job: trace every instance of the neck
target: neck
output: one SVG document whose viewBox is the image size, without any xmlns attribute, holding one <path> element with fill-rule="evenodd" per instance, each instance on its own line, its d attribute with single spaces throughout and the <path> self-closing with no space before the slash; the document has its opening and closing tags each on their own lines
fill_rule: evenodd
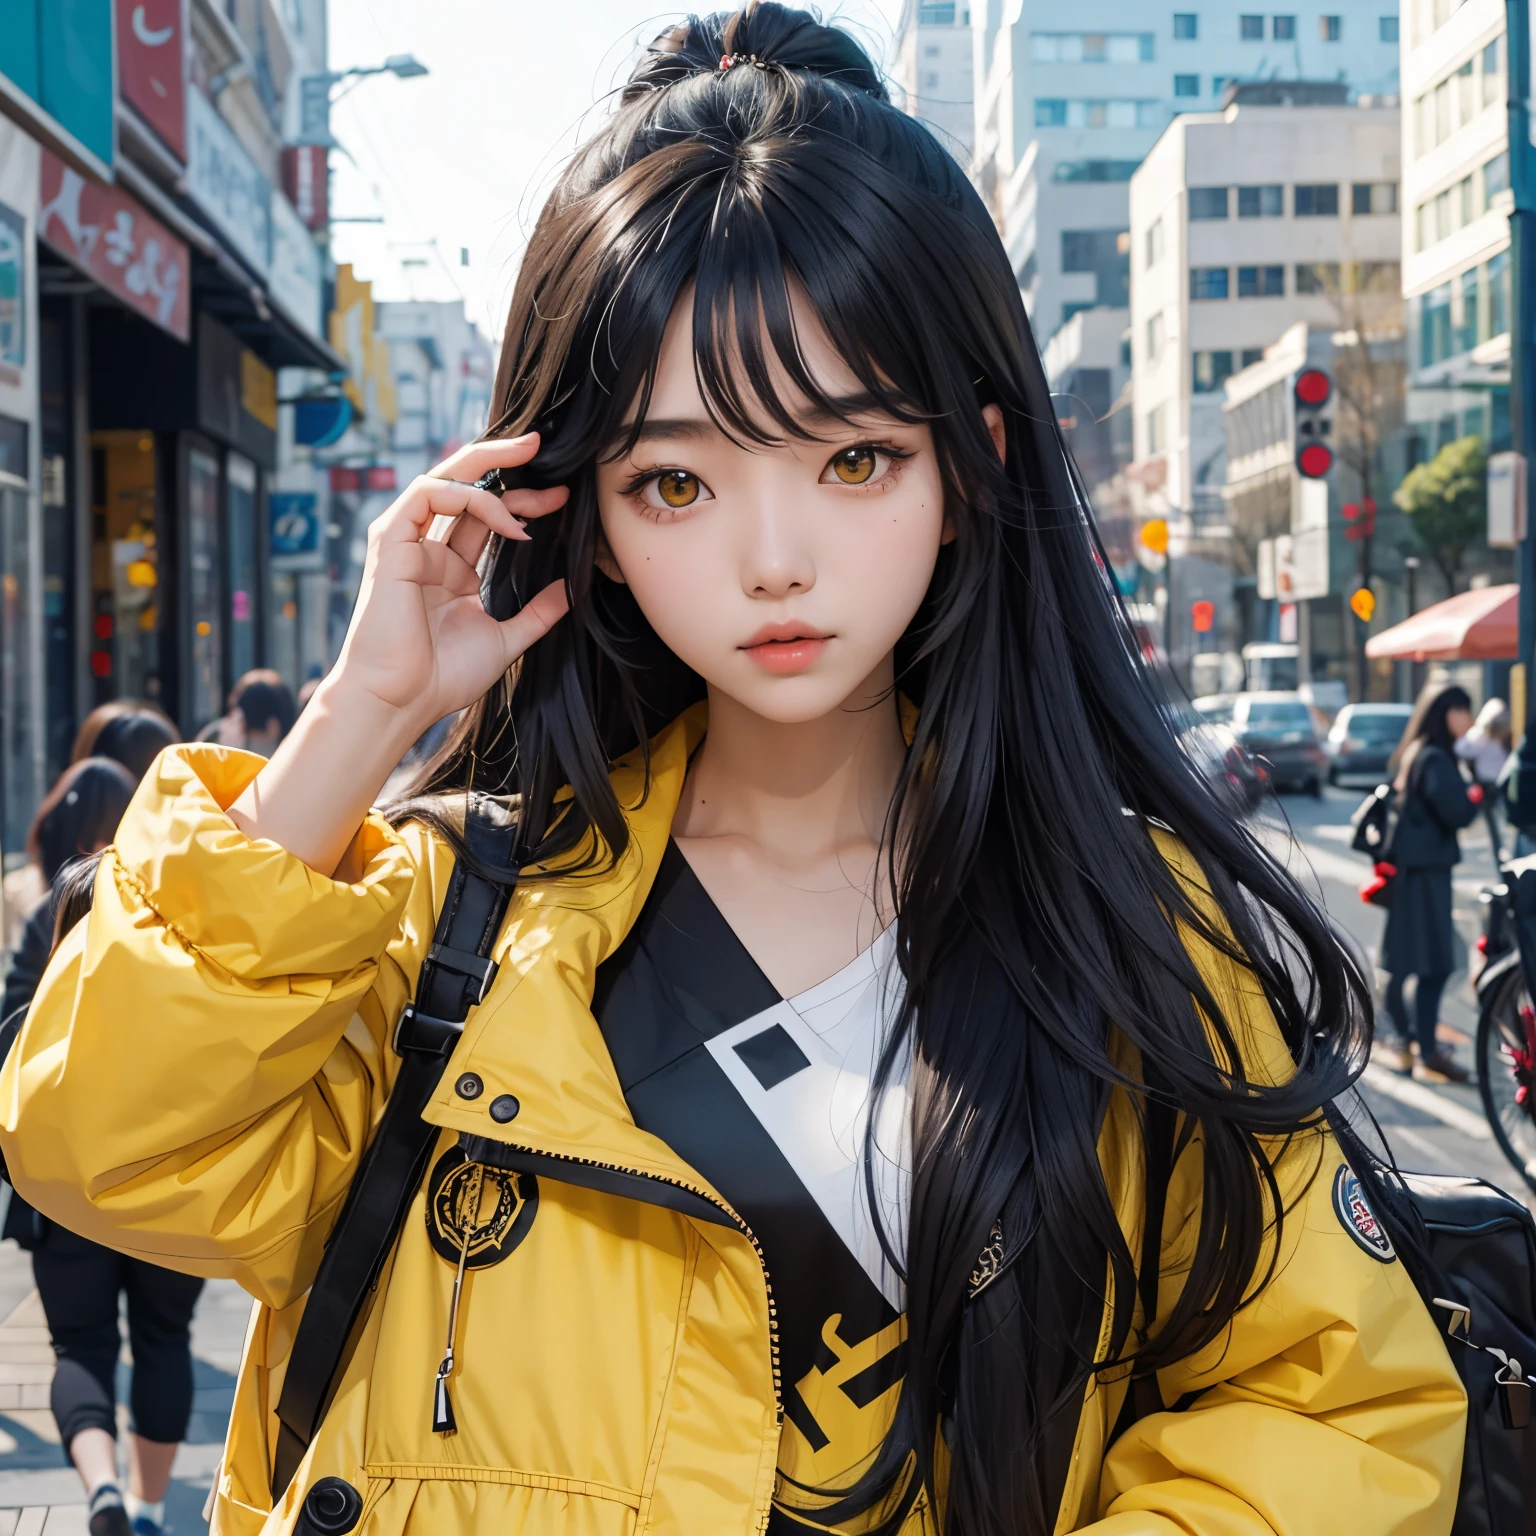
<svg viewBox="0 0 1536 1536">
<path fill-rule="evenodd" d="M 878 845 L 906 751 L 893 684 L 893 667 L 890 658 L 838 708 L 814 720 L 790 723 L 768 720 L 711 687 L 708 732 L 689 774 L 673 828 L 680 838 L 736 838 L 750 845 L 766 862 L 790 866 L 812 864 Z"/>
</svg>

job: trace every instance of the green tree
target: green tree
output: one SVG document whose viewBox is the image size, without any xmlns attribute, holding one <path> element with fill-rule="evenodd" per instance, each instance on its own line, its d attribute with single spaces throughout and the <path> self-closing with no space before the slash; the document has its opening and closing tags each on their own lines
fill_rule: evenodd
<svg viewBox="0 0 1536 1536">
<path fill-rule="evenodd" d="M 1456 593 L 1466 549 L 1486 537 L 1487 451 L 1481 437 L 1467 436 L 1447 444 L 1430 460 L 1413 468 L 1405 477 L 1394 494 L 1395 503 L 1408 517 L 1418 540 L 1443 575 L 1450 593 Z"/>
</svg>

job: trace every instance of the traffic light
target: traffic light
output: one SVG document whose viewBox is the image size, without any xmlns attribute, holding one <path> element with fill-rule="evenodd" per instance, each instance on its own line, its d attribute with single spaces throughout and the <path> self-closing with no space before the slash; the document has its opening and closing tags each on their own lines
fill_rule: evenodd
<svg viewBox="0 0 1536 1536">
<path fill-rule="evenodd" d="M 1296 467 L 1304 478 L 1318 479 L 1327 475 L 1333 467 L 1334 454 L 1329 442 L 1331 435 L 1331 417 L 1327 410 L 1331 397 L 1331 381 L 1327 373 L 1318 368 L 1306 368 L 1296 375 L 1293 387 L 1295 424 Z"/>
<path fill-rule="evenodd" d="M 1215 605 L 1211 600 L 1197 600 L 1191 603 L 1191 619 L 1193 631 L 1198 634 L 1209 634 L 1214 627 Z"/>
<path fill-rule="evenodd" d="M 1357 541 L 1374 536 L 1377 506 L 1373 498 L 1365 496 L 1360 503 L 1345 503 L 1340 510 L 1347 526 L 1344 531 L 1347 540 Z"/>
<path fill-rule="evenodd" d="M 1163 555 L 1167 553 L 1169 545 L 1169 531 L 1167 521 L 1161 518 L 1153 518 L 1143 524 L 1139 533 L 1139 539 L 1142 546 L 1152 553 Z"/>
</svg>

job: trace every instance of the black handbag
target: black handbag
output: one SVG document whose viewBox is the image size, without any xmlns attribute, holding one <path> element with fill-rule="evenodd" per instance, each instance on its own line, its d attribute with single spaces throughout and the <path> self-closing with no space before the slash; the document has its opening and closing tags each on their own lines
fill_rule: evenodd
<svg viewBox="0 0 1536 1536">
<path fill-rule="evenodd" d="M 1394 787 L 1389 783 L 1380 785 L 1368 795 L 1351 816 L 1350 823 L 1354 830 L 1350 845 L 1352 850 L 1372 856 L 1373 862 L 1381 859 L 1389 846 L 1396 819 L 1393 815 L 1396 797 Z"/>
</svg>

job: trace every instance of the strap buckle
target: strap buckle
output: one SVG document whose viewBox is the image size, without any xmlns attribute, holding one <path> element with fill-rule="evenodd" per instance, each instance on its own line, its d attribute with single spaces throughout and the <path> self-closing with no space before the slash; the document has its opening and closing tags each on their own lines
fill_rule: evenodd
<svg viewBox="0 0 1536 1536">
<path fill-rule="evenodd" d="M 480 990 L 474 999 L 475 1005 L 483 1002 L 497 973 L 498 965 L 487 957 L 443 943 L 434 942 L 429 949 L 427 960 L 434 967 L 467 977 L 478 984 Z"/>
<path fill-rule="evenodd" d="M 420 1012 L 412 1002 L 402 1011 L 395 1027 L 392 1044 L 397 1056 L 410 1051 L 445 1057 L 451 1054 L 463 1030 L 463 1021 L 446 1020 Z"/>
</svg>

